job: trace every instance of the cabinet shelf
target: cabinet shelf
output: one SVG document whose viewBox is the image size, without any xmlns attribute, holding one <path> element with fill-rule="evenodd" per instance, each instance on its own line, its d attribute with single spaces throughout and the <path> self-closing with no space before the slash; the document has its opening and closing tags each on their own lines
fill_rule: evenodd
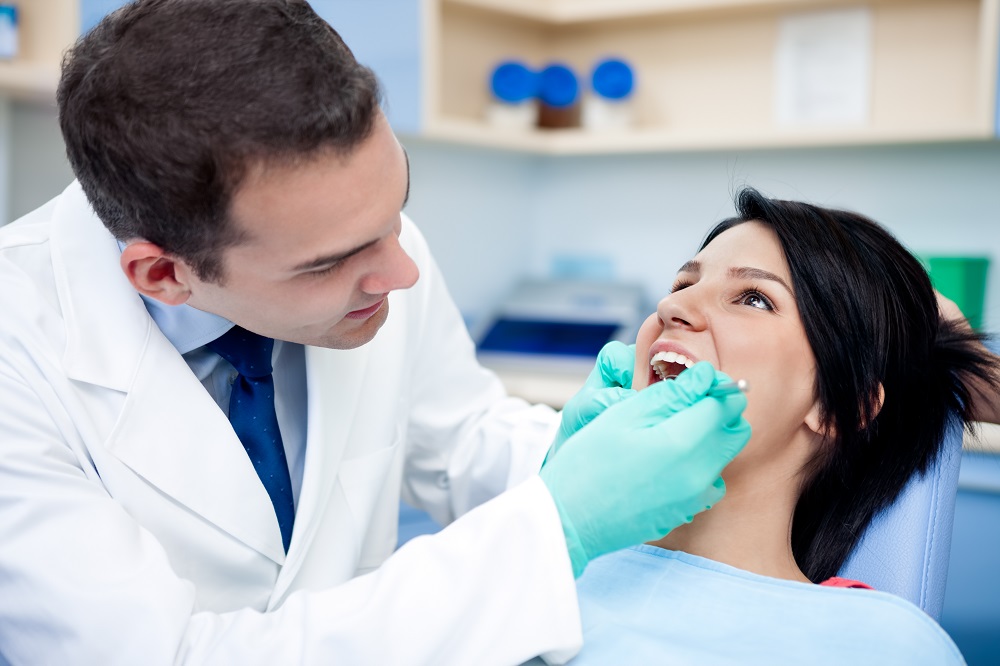
<svg viewBox="0 0 1000 666">
<path fill-rule="evenodd" d="M 864 3 L 830 0 L 439 0 L 426 3 L 422 135 L 432 139 L 544 154 L 587 154 L 986 140 L 996 137 L 996 104 L 1000 0 L 870 0 Z M 775 118 L 776 65 L 775 52 L 783 19 L 792 13 L 865 6 L 871 14 L 870 89 L 867 119 L 863 125 L 780 125 Z M 502 131 L 484 122 L 491 99 L 487 84 L 490 71 L 500 62 L 514 57 L 538 68 L 551 61 L 565 62 L 582 75 L 600 58 L 611 55 L 625 58 L 635 66 L 638 82 L 633 104 L 636 119 L 634 131 L 590 134 L 582 130 Z"/>
<path fill-rule="evenodd" d="M 585 155 L 781 148 L 975 141 L 994 139 L 992 130 L 972 123 L 937 127 L 932 133 L 924 129 L 906 128 L 874 130 L 866 127 L 818 127 L 787 129 L 774 128 L 750 133 L 739 130 L 704 130 L 640 129 L 620 131 L 594 132 L 580 129 L 519 131 L 498 129 L 477 121 L 458 118 L 445 118 L 427 124 L 420 138 L 487 148 L 547 155 Z"/>
</svg>

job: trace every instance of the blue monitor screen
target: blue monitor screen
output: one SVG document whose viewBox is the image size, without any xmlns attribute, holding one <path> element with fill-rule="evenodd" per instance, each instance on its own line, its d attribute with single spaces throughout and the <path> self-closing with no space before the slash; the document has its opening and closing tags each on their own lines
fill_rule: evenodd
<svg viewBox="0 0 1000 666">
<path fill-rule="evenodd" d="M 612 339 L 620 325 L 612 323 L 549 322 L 533 320 L 498 319 L 480 342 L 478 348 L 482 351 L 563 356 L 578 356 L 595 357 L 603 346 Z"/>
</svg>

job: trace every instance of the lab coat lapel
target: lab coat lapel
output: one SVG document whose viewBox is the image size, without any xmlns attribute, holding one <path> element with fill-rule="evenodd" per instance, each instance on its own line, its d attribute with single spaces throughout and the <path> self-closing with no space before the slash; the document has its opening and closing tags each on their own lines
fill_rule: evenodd
<svg viewBox="0 0 1000 666">
<path fill-rule="evenodd" d="M 332 519 L 327 514 L 331 494 L 336 484 L 339 466 L 355 423 L 355 416 L 370 355 L 369 345 L 350 350 L 334 350 L 306 346 L 308 408 L 306 455 L 301 489 L 292 541 L 287 561 L 278 578 L 272 598 L 272 605 L 280 602 L 300 569 L 318 530 L 323 521 Z"/>
<path fill-rule="evenodd" d="M 271 501 L 229 421 L 170 343 L 154 327 L 125 402 L 122 416 L 106 447 L 134 471 L 168 495 L 238 539 L 280 564 L 285 558 L 280 531 Z"/>
<path fill-rule="evenodd" d="M 116 242 L 93 213 L 76 182 L 64 192 L 54 214 L 52 238 L 55 280 L 66 322 L 67 340 L 64 363 L 69 378 L 126 393 L 120 417 L 105 445 L 110 452 L 162 492 L 276 562 L 282 563 L 285 557 L 279 529 L 270 500 L 230 423 L 179 355 L 153 323 L 139 297 L 119 268 L 119 252 Z"/>
</svg>

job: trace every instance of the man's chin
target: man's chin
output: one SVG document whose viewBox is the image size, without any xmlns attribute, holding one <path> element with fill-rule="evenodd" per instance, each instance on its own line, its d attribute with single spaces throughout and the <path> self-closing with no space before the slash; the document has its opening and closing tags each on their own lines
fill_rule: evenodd
<svg viewBox="0 0 1000 666">
<path fill-rule="evenodd" d="M 386 299 L 381 307 L 370 317 L 360 322 L 353 321 L 348 319 L 341 320 L 329 333 L 316 341 L 305 343 L 319 347 L 346 350 L 360 347 L 371 342 L 387 320 L 389 308 L 388 299 Z"/>
</svg>

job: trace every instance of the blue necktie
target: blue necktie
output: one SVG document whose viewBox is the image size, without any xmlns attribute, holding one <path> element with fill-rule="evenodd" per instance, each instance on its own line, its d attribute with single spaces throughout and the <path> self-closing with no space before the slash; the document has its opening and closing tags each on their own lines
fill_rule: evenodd
<svg viewBox="0 0 1000 666">
<path fill-rule="evenodd" d="M 289 547 L 295 515 L 294 503 L 289 472 L 275 411 L 271 358 L 274 340 L 248 331 L 237 325 L 219 338 L 208 344 L 209 348 L 234 366 L 239 374 L 232 386 L 228 418 L 245 449 L 273 504 L 281 532 L 285 553 Z"/>
</svg>

